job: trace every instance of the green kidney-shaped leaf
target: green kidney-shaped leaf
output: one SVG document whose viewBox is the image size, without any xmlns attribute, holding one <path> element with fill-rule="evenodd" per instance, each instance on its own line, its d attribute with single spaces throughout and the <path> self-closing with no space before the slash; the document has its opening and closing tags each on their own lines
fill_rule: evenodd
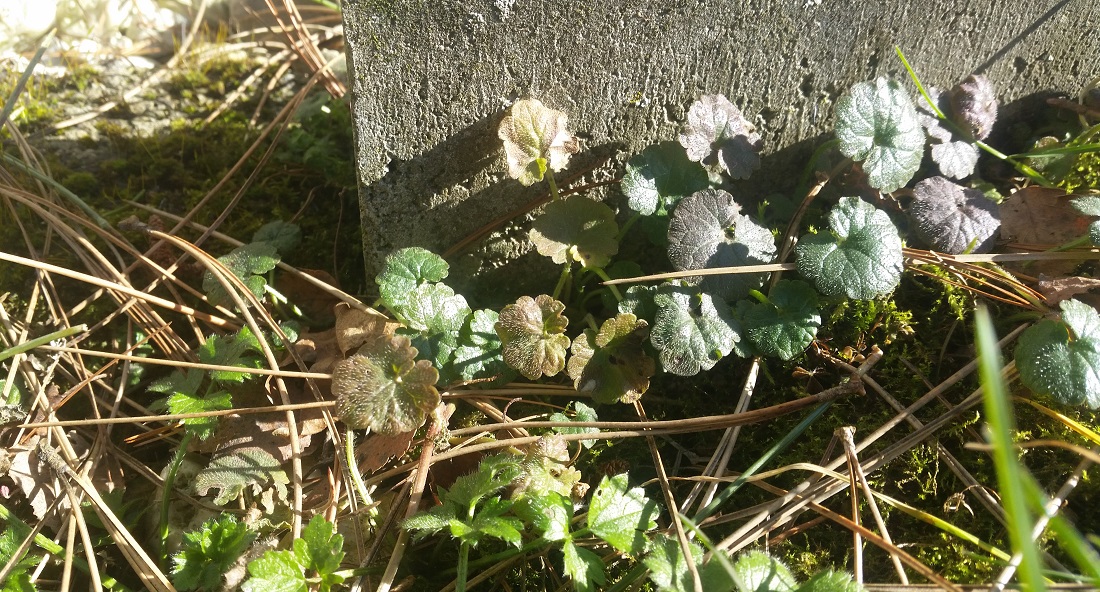
<svg viewBox="0 0 1100 592">
<path fill-rule="evenodd" d="M 1044 320 L 1027 329 L 1020 337 L 1014 357 L 1022 382 L 1034 391 L 1052 396 L 1064 405 L 1087 405 L 1093 409 L 1100 407 L 1100 316 L 1094 308 L 1076 300 L 1065 300 L 1060 305 L 1063 311 L 1061 321 Z"/>
<path fill-rule="evenodd" d="M 501 310 L 495 329 L 502 342 L 502 354 L 505 362 L 529 379 L 535 380 L 544 375 L 553 376 L 564 370 L 566 353 L 571 341 L 564 333 L 569 319 L 560 313 L 565 309 L 564 304 L 546 295 L 540 295 L 536 298 L 525 296 L 519 298 L 515 304 L 507 305 Z"/>
<path fill-rule="evenodd" d="M 271 244 L 281 256 L 285 257 L 296 249 L 301 240 L 301 231 L 298 225 L 280 220 L 277 220 L 264 225 L 253 234 L 252 243 L 265 242 Z"/>
<path fill-rule="evenodd" d="M 777 254 L 774 239 L 770 232 L 747 216 L 740 213 L 740 207 L 729 193 L 721 190 L 705 189 L 685 198 L 678 204 L 672 215 L 668 233 L 669 259 L 677 270 L 740 266 L 771 263 Z M 701 289 L 727 300 L 735 300 L 747 296 L 750 290 L 760 287 L 768 276 L 764 273 L 754 274 L 731 274 L 702 276 Z"/>
<path fill-rule="evenodd" d="M 861 161 L 871 185 L 885 192 L 893 191 L 905 185 L 917 170 L 923 155 L 925 136 L 919 121 L 916 110 L 906 91 L 897 82 L 880 77 L 874 81 L 855 84 L 838 102 L 836 131 L 840 151 L 847 156 Z"/>
<path fill-rule="evenodd" d="M 589 330 L 573 341 L 567 370 L 578 392 L 590 394 L 597 403 L 613 403 L 619 401 L 630 403 L 637 401 L 648 388 L 651 376 L 656 372 L 655 361 L 644 352 L 643 343 L 649 332 L 648 323 L 630 314 L 619 314 L 615 318 L 604 321 L 594 338 Z"/>
<path fill-rule="evenodd" d="M 741 592 L 793 592 L 797 586 L 797 582 L 787 567 L 780 561 L 761 551 L 749 551 L 740 555 L 738 559 L 734 564 L 734 570 L 745 587 Z"/>
<path fill-rule="evenodd" d="M 516 372 L 504 362 L 502 355 L 502 343 L 495 329 L 495 325 L 499 318 L 498 313 L 492 310 L 479 310 L 474 312 L 468 323 L 459 334 L 459 346 L 455 352 L 453 365 L 457 373 L 466 381 L 495 377 L 491 384 L 502 384 L 511 380 L 516 376 Z"/>
<path fill-rule="evenodd" d="M 748 178 L 760 164 L 759 151 L 762 146 L 762 141 L 754 126 L 744 118 L 740 110 L 721 94 L 703 96 L 690 107 L 687 117 L 687 122 L 679 137 L 680 144 L 684 146 L 689 159 L 706 164 L 715 159 L 717 166 L 737 179 Z"/>
<path fill-rule="evenodd" d="M 577 261 L 585 267 L 604 267 L 618 250 L 617 236 L 618 232 L 614 211 L 604 204 L 581 196 L 576 195 L 566 199 L 552 202 L 534 222 L 529 237 L 540 254 L 551 257 L 555 263 L 564 263 L 568 260 Z"/>
<path fill-rule="evenodd" d="M 658 309 L 650 340 L 660 353 L 660 361 L 665 371 L 684 376 L 690 376 L 711 368 L 723 357 L 729 354 L 740 337 L 740 326 L 733 317 L 728 305 L 722 300 L 688 287 L 665 287 L 653 298 Z"/>
<path fill-rule="evenodd" d="M 392 311 L 403 313 L 408 301 L 422 282 L 437 282 L 448 276 L 449 265 L 439 256 L 425 249 L 418 247 L 409 247 L 394 252 L 386 257 L 383 270 L 376 278 L 383 303 Z"/>
<path fill-rule="evenodd" d="M 972 248 L 972 252 L 981 253 L 988 252 L 994 246 L 996 233 L 1000 226 L 999 207 L 979 190 L 962 187 L 942 177 L 932 177 L 922 181 L 914 187 L 914 198 L 908 211 L 915 223 L 916 234 L 935 250 L 951 254 L 961 254 Z"/>
<path fill-rule="evenodd" d="M 849 298 L 870 300 L 888 293 L 898 285 L 903 266 L 902 247 L 896 228 L 886 214 L 856 197 L 844 197 L 831 211 L 828 217 L 831 231 L 804 236 L 796 247 L 798 271 L 805 277 L 813 281 L 819 291 L 826 296 L 845 296 Z"/>
<path fill-rule="evenodd" d="M 579 150 L 577 139 L 566 130 L 567 118 L 564 113 L 547 107 L 536 99 L 524 99 L 513 104 L 509 115 L 503 118 L 497 133 L 503 141 L 508 163 L 508 175 L 524 185 L 531 185 L 542 180 L 546 170 L 560 171 L 565 167 L 571 155 Z"/>
<path fill-rule="evenodd" d="M 377 335 L 368 340 L 355 354 L 337 364 L 333 370 L 332 391 L 337 397 L 336 411 L 339 418 L 352 428 L 359 429 L 368 427 L 374 431 L 385 434 L 396 434 L 414 430 L 423 424 L 427 413 L 436 407 L 440 400 L 440 395 L 434 386 L 440 375 L 428 360 L 415 360 L 418 350 L 411 346 L 409 338 L 402 335 Z"/>
<path fill-rule="evenodd" d="M 244 244 L 217 260 L 241 280 L 253 295 L 258 298 L 263 296 L 266 283 L 266 274 L 274 269 L 280 260 L 277 250 L 272 244 L 265 242 Z M 235 304 L 221 283 L 210 271 L 206 271 L 203 280 L 203 288 L 212 304 L 234 308 Z"/>
<path fill-rule="evenodd" d="M 641 214 L 648 216 L 660 210 L 668 210 L 682 198 L 708 186 L 708 176 L 705 169 L 690 160 L 681 145 L 673 142 L 663 142 L 648 147 L 627 161 L 621 187 L 631 209 Z"/>
<path fill-rule="evenodd" d="M 743 331 L 757 351 L 762 354 L 789 360 L 800 354 L 812 342 L 821 323 L 817 292 L 807 283 L 796 280 L 780 280 L 771 291 L 767 302 L 754 304 L 743 318 Z"/>
<path fill-rule="evenodd" d="M 660 511 L 656 503 L 648 498 L 641 487 L 630 488 L 627 473 L 610 477 L 604 476 L 592 497 L 587 518 L 587 526 L 595 534 L 622 553 L 637 555 L 644 550 L 646 541 L 645 532 L 656 528 L 656 518 Z"/>
</svg>

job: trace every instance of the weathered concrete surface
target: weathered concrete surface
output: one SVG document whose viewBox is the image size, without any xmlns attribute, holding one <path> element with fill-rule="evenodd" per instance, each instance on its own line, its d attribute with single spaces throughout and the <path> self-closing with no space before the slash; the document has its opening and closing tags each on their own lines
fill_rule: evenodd
<svg viewBox="0 0 1100 592">
<path fill-rule="evenodd" d="M 445 0 L 415 1 L 344 0 L 344 21 L 352 82 L 364 243 L 370 272 L 391 249 L 417 244 L 440 253 L 485 223 L 533 199 L 542 188 L 527 189 L 507 178 L 495 128 L 512 100 L 531 95 L 570 115 L 570 128 L 589 152 L 613 157 L 611 167 L 654 140 L 674 138 L 690 104 L 701 94 L 724 93 L 754 121 L 765 139 L 765 155 L 781 150 L 794 168 L 802 165 L 814 138 L 831 127 L 833 102 L 853 83 L 886 74 L 906 77 L 892 49 L 899 44 L 926 84 L 949 86 L 971 72 L 990 75 L 1004 103 L 1045 88 L 1075 92 L 1100 72 L 1100 3 L 1093 0 L 1042 0 L 1026 4 L 1005 0 L 962 0 L 891 2 L 816 0 L 688 0 L 592 2 L 569 0 Z M 492 268 L 527 251 L 524 229 L 513 226 L 452 260 L 462 272 L 493 276 Z M 552 284 L 558 273 L 548 267 L 526 277 L 530 285 L 508 287 L 528 291 Z M 784 166 L 772 167 L 771 175 L 782 181 Z"/>
</svg>

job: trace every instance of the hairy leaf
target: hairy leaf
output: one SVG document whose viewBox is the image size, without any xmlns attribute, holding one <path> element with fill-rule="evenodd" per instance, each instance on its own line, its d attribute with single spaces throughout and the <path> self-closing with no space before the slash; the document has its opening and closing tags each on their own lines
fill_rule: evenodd
<svg viewBox="0 0 1100 592">
<path fill-rule="evenodd" d="M 735 344 L 740 338 L 740 326 L 733 317 L 727 304 L 722 300 L 686 287 L 664 287 L 653 299 L 658 308 L 650 340 L 660 353 L 660 361 L 665 371 L 684 376 L 690 376 L 711 368 L 723 357 L 729 354 Z"/>
<path fill-rule="evenodd" d="M 174 393 L 167 398 L 168 413 L 173 414 L 199 413 L 232 409 L 232 396 L 227 392 L 214 392 L 201 396 L 185 393 Z M 182 420 L 185 428 L 201 440 L 209 438 L 218 427 L 218 417 L 197 417 Z"/>
<path fill-rule="evenodd" d="M 754 303 L 743 319 L 743 330 L 754 347 L 761 354 L 789 360 L 800 354 L 812 342 L 821 323 L 817 292 L 808 284 L 797 280 L 780 280 L 770 292 L 767 303 Z"/>
<path fill-rule="evenodd" d="M 427 414 L 439 404 L 440 396 L 434 385 L 438 379 L 438 373 L 428 360 L 414 360 L 418 353 L 407 337 L 380 335 L 369 340 L 353 355 L 337 364 L 333 372 L 332 391 L 337 397 L 336 411 L 341 420 L 351 427 L 357 429 L 368 427 L 373 431 L 388 434 L 401 433 L 415 429 L 422 425 Z"/>
<path fill-rule="evenodd" d="M 793 592 L 797 587 L 797 582 L 786 566 L 780 561 L 761 551 L 749 551 L 741 554 L 734 564 L 734 570 L 747 588 L 741 592 Z"/>
<path fill-rule="evenodd" d="M 919 167 L 923 152 L 925 138 L 914 105 L 905 91 L 897 82 L 880 77 L 874 81 L 856 84 L 838 101 L 836 133 L 840 151 L 847 156 L 863 162 L 863 168 L 871 185 L 885 192 L 894 191 L 907 183 Z"/>
<path fill-rule="evenodd" d="M 770 232 L 747 216 L 740 213 L 740 207 L 729 193 L 721 190 L 705 189 L 683 199 L 673 212 L 668 232 L 669 258 L 676 270 L 739 266 L 770 263 L 777 255 L 774 239 Z M 754 274 L 731 274 L 702 276 L 701 289 L 730 301 L 747 296 L 750 290 L 760 287 L 767 278 L 767 273 Z"/>
<path fill-rule="evenodd" d="M 830 570 L 827 570 L 816 573 L 800 585 L 795 592 L 862 592 L 866 589 L 855 581 L 851 574 Z"/>
<path fill-rule="evenodd" d="M 942 177 L 932 177 L 917 184 L 914 189 L 914 198 L 908 211 L 915 223 L 916 234 L 934 250 L 952 254 L 959 254 L 969 251 L 981 253 L 990 251 L 994 247 L 996 233 L 1000 225 L 999 208 L 980 191 L 959 186 Z"/>
<path fill-rule="evenodd" d="M 997 116 L 998 105 L 994 88 L 988 78 L 983 75 L 970 75 L 950 91 L 951 117 L 964 131 L 971 134 L 974 139 L 981 140 L 985 139 L 990 133 Z"/>
<path fill-rule="evenodd" d="M 656 316 L 657 308 L 653 301 L 654 297 L 658 292 L 658 286 L 642 285 L 632 285 L 623 293 L 623 298 L 618 304 L 618 312 L 634 314 L 636 317 L 652 322 Z"/>
<path fill-rule="evenodd" d="M 1073 198 L 1070 203 L 1073 208 L 1082 214 L 1088 216 L 1100 216 L 1100 196 L 1092 195 Z"/>
<path fill-rule="evenodd" d="M 248 571 L 251 577 L 243 584 L 241 589 L 245 592 L 308 592 L 307 582 L 303 568 L 299 565 L 290 551 L 277 551 L 271 550 L 248 564 Z"/>
<path fill-rule="evenodd" d="M 627 161 L 621 187 L 631 209 L 639 213 L 647 216 L 661 210 L 670 210 L 681 198 L 708 187 L 708 177 L 705 170 L 689 160 L 682 145 L 672 142 L 664 142 L 651 145 Z"/>
<path fill-rule="evenodd" d="M 617 236 L 618 232 L 614 211 L 604 204 L 582 196 L 576 195 L 563 200 L 555 201 L 547 205 L 543 213 L 534 221 L 530 234 L 530 239 L 540 254 L 550 257 L 556 263 L 562 264 L 568 261 L 576 261 L 587 267 L 605 267 L 612 256 L 618 252 Z"/>
<path fill-rule="evenodd" d="M 560 434 L 548 434 L 539 438 L 534 445 L 528 447 L 521 463 L 521 474 L 511 482 L 513 497 L 525 495 L 531 492 L 538 494 L 553 491 L 565 496 L 571 495 L 574 487 L 580 480 L 581 475 L 575 468 L 570 466 L 570 453 L 568 444 Z"/>
<path fill-rule="evenodd" d="M 659 508 L 655 502 L 646 497 L 643 488 L 630 488 L 627 473 L 610 477 L 604 476 L 592 497 L 587 518 L 587 526 L 595 534 L 621 552 L 628 554 L 640 554 L 645 547 L 645 532 L 656 528 L 656 518 L 659 513 Z"/>
<path fill-rule="evenodd" d="M 381 297 L 386 307 L 395 312 L 403 313 L 408 301 L 422 282 L 438 282 L 448 276 L 449 265 L 439 256 L 425 249 L 418 247 L 409 247 L 394 252 L 386 257 L 383 270 L 375 279 L 379 287 Z"/>
<path fill-rule="evenodd" d="M 758 153 L 762 146 L 762 141 L 754 126 L 745 119 L 740 110 L 721 94 L 703 96 L 690 107 L 687 117 L 687 122 L 678 139 L 686 150 L 689 160 L 708 164 L 714 159 L 719 167 L 737 179 L 748 178 L 760 164 Z"/>
<path fill-rule="evenodd" d="M 634 402 L 649 388 L 649 380 L 656 370 L 655 361 L 644 352 L 643 343 L 649 333 L 648 323 L 630 314 L 620 314 L 603 322 L 598 333 L 593 336 L 591 331 L 587 331 L 574 340 L 571 350 L 572 354 L 567 369 L 578 392 L 590 394 L 597 403 Z"/>
<path fill-rule="evenodd" d="M 524 185 L 531 185 L 542 180 L 546 170 L 560 171 L 565 167 L 571 155 L 579 150 L 577 139 L 566 130 L 567 118 L 564 113 L 551 109 L 534 99 L 519 100 L 512 105 L 509 115 L 503 118 L 497 134 L 503 141 L 508 163 L 508 175 Z"/>
<path fill-rule="evenodd" d="M 455 370 L 465 381 L 496 377 L 490 384 L 499 385 L 512 380 L 516 375 L 515 370 L 506 364 L 502 356 L 502 342 L 494 327 L 499 318 L 497 312 L 492 310 L 478 310 L 473 313 L 459 335 L 459 347 L 455 350 L 454 365 Z"/>
<path fill-rule="evenodd" d="M 564 304 L 546 295 L 540 295 L 536 298 L 525 296 L 519 298 L 515 304 L 507 305 L 501 310 L 495 329 L 502 342 L 503 360 L 530 380 L 535 380 L 544 375 L 553 376 L 564 370 L 566 351 L 571 342 L 564 332 L 568 325 L 568 319 L 560 313 L 566 308 Z"/>
<path fill-rule="evenodd" d="M 231 454 L 214 458 L 209 465 L 197 474 L 194 481 L 195 492 L 202 497 L 211 489 L 221 490 L 213 502 L 218 505 L 223 505 L 237 498 L 248 488 L 257 495 L 272 488 L 276 491 L 279 500 L 286 504 L 289 479 L 279 462 L 268 452 L 255 448 L 242 448 Z M 267 511 L 272 512 L 274 507 L 269 507 Z"/>
<path fill-rule="evenodd" d="M 566 541 L 563 546 L 564 564 L 565 571 L 572 581 L 577 592 L 588 592 L 602 589 L 606 583 L 606 568 L 599 555 L 587 549 L 578 547 L 571 541 Z"/>
<path fill-rule="evenodd" d="M 578 401 L 574 401 L 569 404 L 575 409 L 575 419 L 572 419 L 563 413 L 554 413 L 549 417 L 549 421 L 558 422 L 567 422 L 571 421 L 582 422 L 593 422 L 598 421 L 598 416 L 595 410 L 582 402 Z M 574 427 L 561 427 L 554 428 L 555 432 L 562 434 L 586 433 L 597 434 L 600 432 L 599 428 L 589 427 L 582 428 Z M 581 443 L 585 448 L 591 448 L 594 444 L 596 440 L 582 440 Z"/>
<path fill-rule="evenodd" d="M 919 118 L 929 137 L 931 145 L 931 156 L 943 175 L 957 179 L 962 179 L 972 174 L 978 161 L 979 154 L 978 147 L 968 138 L 958 136 L 938 117 L 921 96 L 917 102 Z M 942 93 L 933 87 L 928 89 L 929 95 L 941 113 L 950 113 L 951 109 L 948 95 Z"/>
<path fill-rule="evenodd" d="M 1100 317 L 1095 308 L 1076 300 L 1067 300 L 1060 303 L 1062 314 L 1061 321 L 1043 320 L 1029 328 L 1020 336 L 1014 357 L 1023 383 L 1034 391 L 1051 396 L 1064 405 L 1086 405 L 1092 409 L 1100 408 Z"/>
<path fill-rule="evenodd" d="M 272 245 L 282 257 L 294 252 L 301 241 L 301 231 L 298 225 L 277 220 L 264 225 L 253 234 L 252 243 L 265 242 Z"/>
<path fill-rule="evenodd" d="M 525 521 L 533 524 L 543 538 L 549 541 L 561 541 L 569 538 L 569 525 L 573 515 L 573 505 L 569 498 L 555 491 L 537 492 L 529 489 L 516 503 L 513 508 L 516 514 Z"/>
<path fill-rule="evenodd" d="M 681 547 L 677 539 L 664 535 L 658 535 L 643 562 L 650 571 L 650 578 L 662 592 L 694 592 L 694 583 Z M 719 562 L 714 560 L 703 563 L 705 552 L 701 545 L 691 541 L 692 556 L 703 585 L 705 592 L 724 592 L 734 590 L 734 584 L 730 576 Z"/>
<path fill-rule="evenodd" d="M 254 296 L 258 298 L 262 297 L 267 283 L 265 275 L 274 269 L 280 260 L 275 247 L 271 243 L 262 242 L 242 245 L 224 256 L 217 258 L 229 271 L 239 278 Z M 206 271 L 203 280 L 203 288 L 212 304 L 233 308 L 235 304 L 223 285 L 210 271 Z"/>
<path fill-rule="evenodd" d="M 813 281 L 819 291 L 826 296 L 844 296 L 855 299 L 873 299 L 890 292 L 898 285 L 903 265 L 902 246 L 896 228 L 886 214 L 856 197 L 845 197 L 828 213 L 830 231 L 804 236 L 796 247 L 798 271 L 805 277 Z"/>
<path fill-rule="evenodd" d="M 226 366 L 236 366 L 244 368 L 262 368 L 265 362 L 259 355 L 263 350 L 258 339 L 246 325 L 237 334 L 224 336 L 211 336 L 204 344 L 199 347 L 197 352 L 200 362 L 208 364 Z M 216 382 L 237 384 L 241 384 L 257 375 L 248 373 L 220 370 L 210 371 L 210 378 Z"/>
</svg>

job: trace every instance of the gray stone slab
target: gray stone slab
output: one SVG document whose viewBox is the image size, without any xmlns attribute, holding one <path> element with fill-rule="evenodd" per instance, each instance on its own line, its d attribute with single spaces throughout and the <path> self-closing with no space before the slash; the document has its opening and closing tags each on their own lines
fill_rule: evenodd
<svg viewBox="0 0 1100 592">
<path fill-rule="evenodd" d="M 1005 103 L 1048 88 L 1074 92 L 1100 73 L 1100 3 L 1093 0 L 1042 0 L 1026 3 L 998 0 L 961 0 L 890 2 L 818 0 L 696 1 L 445 0 L 437 1 L 344 0 L 344 20 L 352 88 L 364 242 L 369 273 L 390 250 L 415 244 L 441 253 L 484 224 L 537 198 L 544 187 L 525 188 L 507 178 L 496 126 L 514 99 L 530 96 L 567 113 L 587 155 L 573 160 L 572 171 L 609 158 L 611 163 L 588 179 L 609 178 L 625 158 L 653 141 L 674 138 L 691 103 L 702 94 L 723 93 L 741 108 L 764 136 L 766 161 L 759 183 L 783 184 L 832 125 L 833 103 L 851 84 L 881 75 L 905 76 L 892 48 L 899 44 L 927 84 L 949 86 L 971 72 L 989 75 Z M 534 271 L 518 278 L 494 271 L 528 251 L 521 221 L 451 259 L 464 275 L 476 273 L 518 291 L 551 288 L 558 271 L 523 256 Z"/>
</svg>

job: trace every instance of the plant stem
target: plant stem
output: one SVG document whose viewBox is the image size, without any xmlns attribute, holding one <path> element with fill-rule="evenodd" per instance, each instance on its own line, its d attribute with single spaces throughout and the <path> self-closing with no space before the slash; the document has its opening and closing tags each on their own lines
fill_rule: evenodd
<svg viewBox="0 0 1100 592">
<path fill-rule="evenodd" d="M 468 575 L 469 553 L 470 546 L 468 542 L 463 541 L 460 546 L 459 559 L 458 557 L 456 584 L 455 588 L 456 592 L 465 592 L 466 588 L 466 583 Z"/>
<path fill-rule="evenodd" d="M 560 199 L 560 193 L 557 186 L 553 172 L 550 168 L 547 168 L 544 175 L 548 183 L 550 191 L 551 200 L 554 201 Z"/>
<path fill-rule="evenodd" d="M 567 260 L 564 265 L 563 271 L 555 288 L 552 297 L 556 300 L 560 300 L 561 295 L 571 276 L 571 262 Z"/>
<path fill-rule="evenodd" d="M 0 352 L 0 361 L 2 361 L 40 346 L 48 344 L 53 341 L 63 339 L 73 335 L 87 331 L 87 325 L 82 324 L 75 326 L 66 328 L 14 346 Z"/>
<path fill-rule="evenodd" d="M 189 443 L 193 438 L 193 432 L 185 428 L 184 434 L 178 447 L 169 465 L 164 482 L 161 500 L 159 529 L 161 558 L 162 562 L 166 562 L 168 558 L 168 551 L 167 540 L 169 532 L 169 505 L 171 494 L 178 471 L 186 455 Z"/>
<path fill-rule="evenodd" d="M 616 242 L 621 243 L 623 238 L 631 227 L 640 219 L 642 215 L 638 213 L 634 213 L 623 225 L 620 229 L 618 235 Z"/>
<path fill-rule="evenodd" d="M 611 278 L 607 274 L 603 268 L 595 267 L 589 269 L 604 281 L 611 281 Z M 618 290 L 615 285 L 608 285 L 608 287 L 616 298 L 617 302 L 621 302 L 623 299 L 622 294 Z"/>
<path fill-rule="evenodd" d="M 362 478 L 355 460 L 354 449 L 354 432 L 350 427 L 346 429 L 345 440 L 345 452 L 347 468 L 357 491 L 365 506 L 369 508 L 375 504 Z M 367 510 L 370 517 L 369 521 L 372 527 L 378 516 L 378 510 L 376 507 Z"/>
</svg>

